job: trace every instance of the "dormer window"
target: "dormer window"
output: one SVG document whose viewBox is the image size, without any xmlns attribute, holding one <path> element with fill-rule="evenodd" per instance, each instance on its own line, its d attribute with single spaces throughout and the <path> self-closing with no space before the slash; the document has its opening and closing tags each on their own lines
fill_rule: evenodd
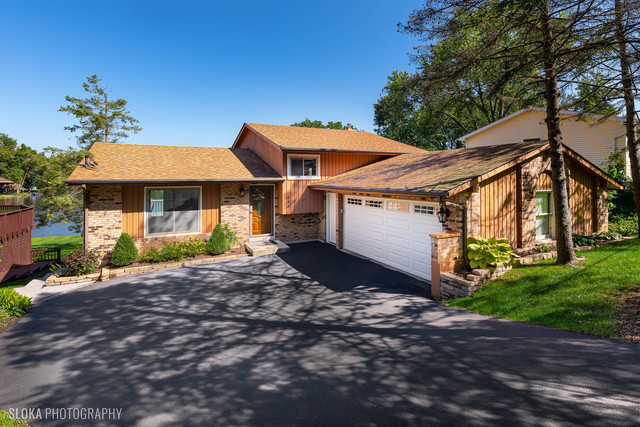
<svg viewBox="0 0 640 427">
<path fill-rule="evenodd" d="M 288 179 L 293 180 L 309 180 L 320 179 L 320 155 L 292 155 L 294 154 L 288 156 Z"/>
</svg>

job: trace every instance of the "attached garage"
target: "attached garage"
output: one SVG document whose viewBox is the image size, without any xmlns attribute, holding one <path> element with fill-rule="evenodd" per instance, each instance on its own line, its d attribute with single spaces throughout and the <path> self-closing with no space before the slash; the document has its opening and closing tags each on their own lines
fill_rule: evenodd
<svg viewBox="0 0 640 427">
<path fill-rule="evenodd" d="M 382 198 L 361 197 L 345 195 L 343 200 L 344 212 L 344 233 L 343 248 L 425 280 L 431 280 L 431 245 L 429 234 L 440 232 L 442 227 L 437 218 L 436 213 L 438 208 L 437 204 L 419 201 Z"/>
</svg>

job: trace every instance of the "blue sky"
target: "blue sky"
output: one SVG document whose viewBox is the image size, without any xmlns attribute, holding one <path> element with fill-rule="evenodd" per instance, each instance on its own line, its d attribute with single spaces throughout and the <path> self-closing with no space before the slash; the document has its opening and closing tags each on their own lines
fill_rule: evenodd
<svg viewBox="0 0 640 427">
<path fill-rule="evenodd" d="M 91 74 L 98 74 L 116 97 L 126 98 L 131 114 L 140 120 L 143 131 L 128 138 L 128 143 L 215 146 L 230 146 L 244 121 L 287 125 L 308 117 L 315 120 L 351 122 L 361 130 L 373 131 L 373 104 L 379 97 L 388 75 L 395 69 L 411 69 L 408 56 L 416 42 L 413 37 L 396 32 L 396 23 L 407 20 L 410 12 L 422 5 L 420 0 L 326 1 L 258 1 L 232 2 L 157 1 L 149 2 L 124 1 L 92 2 L 2 0 L 0 4 L 3 25 L 0 33 L 2 62 L 0 69 L 0 130 L 34 148 L 75 145 L 64 126 L 74 122 L 64 113 L 57 112 L 66 95 L 83 97 L 82 82 Z"/>
</svg>

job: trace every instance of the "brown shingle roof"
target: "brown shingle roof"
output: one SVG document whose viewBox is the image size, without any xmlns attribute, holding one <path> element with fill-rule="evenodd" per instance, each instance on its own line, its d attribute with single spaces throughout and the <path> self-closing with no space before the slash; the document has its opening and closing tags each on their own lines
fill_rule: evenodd
<svg viewBox="0 0 640 427">
<path fill-rule="evenodd" d="M 415 193 L 448 196 L 468 188 L 472 181 L 479 178 L 484 179 L 506 167 L 510 167 L 547 149 L 548 142 L 520 143 L 462 149 L 427 152 L 420 154 L 405 154 L 341 174 L 311 186 L 313 189 L 367 191 L 385 193 Z M 609 181 L 612 188 L 620 187 L 614 180 L 573 151 L 567 149 L 567 154 L 573 158 L 584 163 L 593 171 Z"/>
<path fill-rule="evenodd" d="M 98 166 L 86 168 L 79 164 L 66 182 L 73 184 L 100 182 L 140 182 L 159 181 L 168 182 L 191 181 L 267 180 L 275 181 L 282 179 L 276 172 L 254 153 L 247 149 L 238 148 L 196 147 L 149 145 L 106 143 L 95 143 L 90 151 Z"/>
<path fill-rule="evenodd" d="M 0 177 L 0 184 L 5 184 L 12 183 L 14 182 L 7 179 L 3 179 L 5 178 Z"/>
<path fill-rule="evenodd" d="M 284 150 L 348 151 L 367 152 L 400 153 L 424 152 L 424 150 L 368 132 L 352 130 L 338 130 L 289 126 L 246 123 L 245 126 L 261 134 Z M 244 132 L 244 126 L 240 133 Z"/>
</svg>

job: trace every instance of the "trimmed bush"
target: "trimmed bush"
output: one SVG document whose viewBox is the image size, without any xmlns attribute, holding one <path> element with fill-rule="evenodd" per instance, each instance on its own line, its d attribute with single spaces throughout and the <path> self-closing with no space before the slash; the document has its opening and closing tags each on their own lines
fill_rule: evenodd
<svg viewBox="0 0 640 427">
<path fill-rule="evenodd" d="M 221 225 L 227 239 L 228 246 L 229 248 L 234 247 L 239 243 L 239 238 L 238 240 L 237 234 L 231 227 L 228 223 L 225 223 Z"/>
<path fill-rule="evenodd" d="M 111 254 L 111 263 L 116 266 L 124 266 L 132 264 L 138 257 L 138 251 L 131 236 L 126 233 L 122 233 L 117 242 Z"/>
<path fill-rule="evenodd" d="M 17 293 L 14 289 L 10 288 L 4 288 L 0 290 L 0 306 L 11 315 L 18 317 L 24 315 L 28 309 L 32 306 L 30 298 L 21 295 Z"/>
<path fill-rule="evenodd" d="M 206 247 L 207 253 L 214 255 L 224 254 L 228 249 L 228 240 L 222 227 L 219 223 L 214 229 L 207 243 Z"/>
<path fill-rule="evenodd" d="M 77 249 L 72 251 L 62 258 L 60 266 L 54 265 L 54 268 L 59 267 L 61 268 L 61 276 L 79 276 L 93 273 L 98 268 L 100 261 L 100 255 L 96 250 L 86 251 L 81 249 Z"/>
<path fill-rule="evenodd" d="M 206 241 L 202 240 L 194 239 L 189 239 L 188 241 L 184 241 L 180 242 L 180 249 L 184 256 L 192 257 L 197 255 L 206 253 Z"/>
</svg>

